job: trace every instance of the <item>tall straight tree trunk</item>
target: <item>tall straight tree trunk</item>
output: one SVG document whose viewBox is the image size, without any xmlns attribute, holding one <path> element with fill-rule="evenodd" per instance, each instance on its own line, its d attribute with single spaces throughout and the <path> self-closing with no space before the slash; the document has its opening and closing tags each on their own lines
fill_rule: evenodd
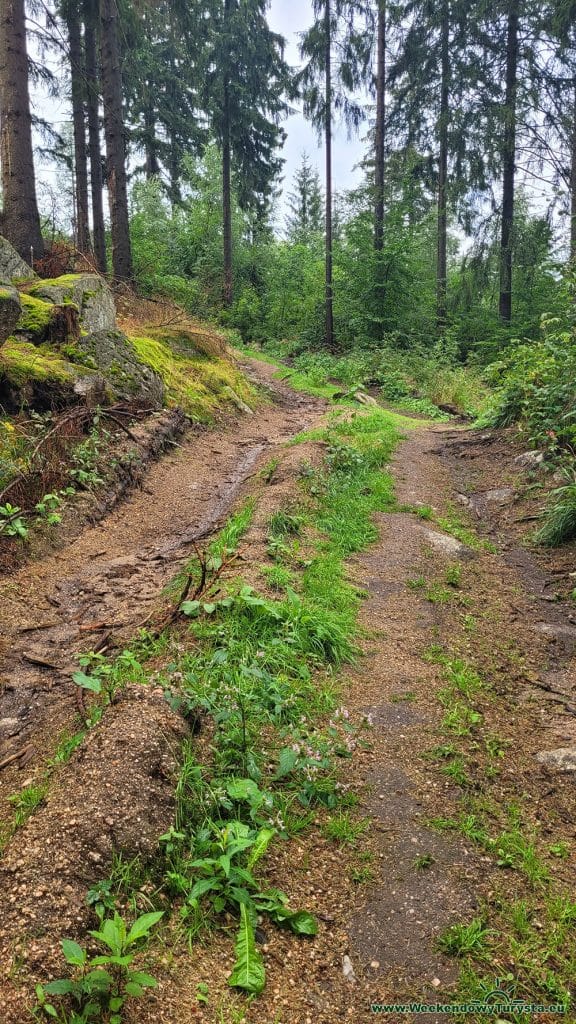
<svg viewBox="0 0 576 1024">
<path fill-rule="evenodd" d="M 440 107 L 438 127 L 439 155 L 437 212 L 437 265 L 436 274 L 437 306 L 436 311 L 437 331 L 440 336 L 446 328 L 447 302 L 447 189 L 448 165 L 449 84 L 450 67 L 449 62 L 449 35 L 450 21 L 448 4 L 445 0 L 442 6 L 441 37 L 441 66 Z"/>
<path fill-rule="evenodd" d="M 101 68 L 107 164 L 107 178 L 111 223 L 113 276 L 117 281 L 128 281 L 132 279 L 132 266 L 128 211 L 125 134 L 123 118 L 123 98 L 118 30 L 118 13 L 116 0 L 100 0 L 101 45 Z"/>
<path fill-rule="evenodd" d="M 32 129 L 29 90 L 24 0 L 1 0 L 0 11 L 0 109 L 1 113 L 0 156 L 2 171 L 3 210 L 0 223 L 2 231 L 23 258 L 28 262 L 43 255 L 44 251 L 36 196 L 32 141 Z"/>
<path fill-rule="evenodd" d="M 374 246 L 377 253 L 381 253 L 383 248 L 384 234 L 384 179 L 385 157 L 385 95 L 386 73 L 386 0 L 379 0 L 378 9 L 376 60 L 377 67 L 376 78 L 376 111 L 375 134 L 375 203 Z"/>
<path fill-rule="evenodd" d="M 333 301 L 333 237 L 332 214 L 332 83 L 331 54 L 331 13 L 330 0 L 325 0 L 325 154 L 326 186 L 325 241 L 326 248 L 325 267 L 325 292 L 326 322 L 325 326 L 326 344 L 329 349 L 334 348 Z"/>
<path fill-rule="evenodd" d="M 501 320 L 506 324 L 511 323 L 512 311 L 512 239 L 514 212 L 514 200 L 516 149 L 516 114 L 519 8 L 519 0 L 509 0 L 506 52 L 506 76 L 503 149 L 503 178 L 500 262 L 500 280 L 499 313 Z"/>
<path fill-rule="evenodd" d="M 230 123 L 229 80 L 228 54 L 224 71 L 223 94 L 222 147 L 222 191 L 223 225 L 223 252 L 224 274 L 223 299 L 225 307 L 230 307 L 233 299 L 232 234 L 231 199 L 231 156 Z M 228 22 L 230 10 L 230 0 L 224 0 L 225 33 L 229 32 Z"/>
<path fill-rule="evenodd" d="M 102 274 L 107 271 L 106 258 L 105 229 L 102 191 L 103 187 L 99 111 L 99 82 L 95 16 L 90 0 L 86 0 L 84 7 L 84 35 L 86 82 L 86 97 L 89 147 L 93 245 L 96 267 Z"/>
<path fill-rule="evenodd" d="M 68 5 L 66 18 L 68 34 L 71 75 L 71 90 L 74 145 L 75 180 L 75 191 L 77 247 L 81 253 L 91 253 L 91 246 L 89 226 L 88 175 L 87 158 L 85 92 L 84 86 L 85 78 L 85 70 L 80 23 L 77 4 Z"/>
<path fill-rule="evenodd" d="M 151 105 L 147 105 L 144 114 L 145 138 L 145 174 L 147 179 L 157 176 L 160 170 L 157 152 L 157 143 L 155 129 L 154 112 Z"/>
<path fill-rule="evenodd" d="M 576 271 L 576 77 L 574 80 L 574 90 L 572 104 L 572 140 L 570 148 L 570 262 L 574 271 Z"/>
</svg>

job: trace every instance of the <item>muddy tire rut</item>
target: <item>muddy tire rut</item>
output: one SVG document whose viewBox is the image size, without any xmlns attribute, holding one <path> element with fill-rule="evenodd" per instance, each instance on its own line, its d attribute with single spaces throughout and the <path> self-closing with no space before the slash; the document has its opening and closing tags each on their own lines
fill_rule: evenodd
<svg viewBox="0 0 576 1024">
<path fill-rule="evenodd" d="M 251 360 L 243 369 L 268 396 L 252 416 L 244 415 L 216 428 L 189 432 L 173 450 L 150 469 L 141 486 L 93 527 L 88 526 L 63 549 L 45 556 L 0 581 L 1 622 L 0 627 L 0 763 L 7 762 L 0 774 L 0 817 L 11 812 L 6 798 L 17 791 L 50 749 L 57 737 L 73 723 L 77 708 L 77 688 L 70 676 L 78 667 L 75 656 L 81 652 L 122 647 L 157 606 L 162 590 L 191 554 L 193 541 L 201 541 L 217 530 L 268 452 L 320 416 L 325 404 L 313 398 L 295 395 L 273 377 L 274 368 Z"/>
</svg>

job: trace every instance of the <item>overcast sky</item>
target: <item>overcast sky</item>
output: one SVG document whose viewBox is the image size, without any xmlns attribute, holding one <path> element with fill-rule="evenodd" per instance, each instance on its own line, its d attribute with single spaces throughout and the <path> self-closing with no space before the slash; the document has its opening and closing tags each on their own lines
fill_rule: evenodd
<svg viewBox="0 0 576 1024">
<path fill-rule="evenodd" d="M 299 33 L 307 29 L 311 23 L 313 17 L 311 0 L 271 0 L 269 22 L 274 31 L 281 33 L 287 40 L 286 59 L 291 66 L 299 66 Z M 294 172 L 300 161 L 302 153 L 306 151 L 324 179 L 323 145 L 318 143 L 316 133 L 299 111 L 283 124 L 288 136 L 283 151 L 285 162 L 284 173 L 285 185 L 289 186 Z M 350 188 L 360 179 L 360 172 L 355 170 L 364 153 L 365 147 L 357 136 L 348 140 L 345 128 L 337 126 L 335 130 L 335 143 L 333 157 L 333 169 L 335 190 Z"/>
<path fill-rule="evenodd" d="M 283 172 L 283 191 L 290 191 L 293 174 L 300 162 L 303 152 L 307 152 L 313 165 L 317 167 L 323 182 L 324 168 L 323 144 L 319 143 L 315 132 L 299 110 L 283 124 L 287 137 L 282 154 L 285 161 Z M 299 33 L 309 27 L 313 17 L 311 0 L 270 0 L 269 21 L 273 30 L 283 35 L 287 41 L 286 59 L 291 66 L 296 67 L 299 63 Z M 357 137 L 348 140 L 346 130 L 336 125 L 333 155 L 333 173 L 335 190 L 340 190 L 352 187 L 361 177 L 357 166 L 363 155 L 364 146 Z M 70 123 L 71 114 L 68 103 L 63 99 L 47 98 L 42 87 L 32 87 L 32 100 L 36 113 L 55 124 L 60 130 L 65 123 Z M 42 183 L 58 188 L 57 182 L 58 174 L 53 164 L 41 160 L 38 175 L 40 202 L 45 206 Z M 49 54 L 47 62 L 56 73 L 62 59 L 56 54 Z M 278 210 L 279 222 L 283 219 L 282 200 Z"/>
</svg>

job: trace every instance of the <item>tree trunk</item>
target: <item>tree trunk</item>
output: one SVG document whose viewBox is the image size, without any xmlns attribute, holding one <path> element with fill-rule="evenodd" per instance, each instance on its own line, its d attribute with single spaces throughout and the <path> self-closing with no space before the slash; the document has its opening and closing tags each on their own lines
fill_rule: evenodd
<svg viewBox="0 0 576 1024">
<path fill-rule="evenodd" d="M 332 87 L 331 64 L 331 13 L 330 0 L 325 0 L 325 150 L 326 172 L 326 193 L 325 232 L 326 236 L 325 289 L 326 322 L 325 326 L 326 344 L 329 349 L 334 348 L 333 301 L 333 251 L 332 198 Z"/>
<path fill-rule="evenodd" d="M 107 271 L 106 257 L 105 230 L 102 191 L 103 186 L 102 173 L 102 160 L 100 140 L 98 67 L 95 20 L 90 0 L 86 1 L 84 9 L 84 32 L 86 75 L 86 91 L 90 168 L 91 199 L 93 228 L 93 249 L 97 268 L 102 274 Z"/>
<path fill-rule="evenodd" d="M 503 182 L 500 260 L 500 281 L 499 314 L 502 321 L 506 324 L 511 323 L 512 311 L 512 239 L 514 212 L 514 201 L 516 142 L 516 111 L 519 13 L 519 0 L 510 0 L 508 14 L 506 56 L 506 76 L 503 151 Z"/>
<path fill-rule="evenodd" d="M 222 192 L 223 214 L 223 245 L 224 279 L 223 298 L 225 307 L 230 307 L 233 299 L 232 234 L 231 201 L 231 154 L 230 131 L 229 78 L 229 66 L 224 66 L 222 138 Z M 230 9 L 230 0 L 224 0 L 225 33 L 229 32 L 228 21 Z"/>
<path fill-rule="evenodd" d="M 441 65 L 440 108 L 438 126 L 439 156 L 437 214 L 437 267 L 436 274 L 437 304 L 436 315 L 438 336 L 442 335 L 446 326 L 447 304 L 447 189 L 448 165 L 449 82 L 450 69 L 449 58 L 449 10 L 448 3 L 444 2 L 442 9 L 441 36 Z"/>
<path fill-rule="evenodd" d="M 85 71 L 79 15 L 76 4 L 69 4 L 67 12 L 67 24 L 71 73 L 71 90 L 74 144 L 75 184 L 76 228 L 76 246 L 81 253 L 91 253 L 88 205 L 88 175 L 86 137 L 85 80 Z"/>
<path fill-rule="evenodd" d="M 32 141 L 32 127 L 29 91 L 24 0 L 2 0 L 0 15 L 0 106 L 1 116 L 0 147 L 3 205 L 1 224 L 2 231 L 24 260 L 28 262 L 43 255 L 44 251 L 36 196 Z"/>
<path fill-rule="evenodd" d="M 386 43 L 386 0 L 379 0 L 378 9 L 377 42 L 376 105 L 375 142 L 375 209 L 374 246 L 377 253 L 382 252 L 384 236 L 384 178 L 385 156 L 385 119 Z"/>
<path fill-rule="evenodd" d="M 113 276 L 116 281 L 130 281 L 133 277 L 129 228 L 127 189 L 125 132 L 123 120 L 123 98 L 118 31 L 118 12 L 115 0 L 100 0 L 101 43 L 101 63 L 104 121 L 107 161 L 107 178 L 111 223 Z"/>
<path fill-rule="evenodd" d="M 157 152 L 157 144 L 156 139 L 154 113 L 151 105 L 147 105 L 144 114 L 144 137 L 145 159 L 145 175 L 147 179 L 157 176 L 160 170 Z"/>
<path fill-rule="evenodd" d="M 572 269 L 576 271 L 576 77 L 574 80 L 574 94 L 572 106 L 572 140 L 570 148 L 570 261 Z"/>
</svg>

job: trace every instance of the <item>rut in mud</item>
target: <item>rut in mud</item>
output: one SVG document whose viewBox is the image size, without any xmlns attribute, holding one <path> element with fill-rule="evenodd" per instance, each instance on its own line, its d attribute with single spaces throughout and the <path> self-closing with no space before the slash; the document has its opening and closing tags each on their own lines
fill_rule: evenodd
<svg viewBox="0 0 576 1024">
<path fill-rule="evenodd" d="M 203 945 L 158 952 L 152 965 L 160 987 L 130 1009 L 129 1024 L 179 1024 L 248 1021 L 252 1024 L 330 1024 L 341 1019 L 362 1024 L 375 1019 L 370 1004 L 412 999 L 432 1001 L 451 992 L 458 981 L 459 961 L 437 942 L 452 924 L 470 921 L 524 892 L 511 866 L 500 867 L 468 833 L 434 827 L 434 821 L 458 820 L 470 798 L 504 816 L 515 801 L 521 803 L 527 830 L 537 826 L 549 846 L 574 840 L 574 775 L 542 762 L 541 753 L 576 745 L 574 697 L 576 631 L 567 602 L 549 601 L 551 582 L 570 572 L 570 555 L 534 555 L 522 542 L 514 443 L 496 434 L 497 468 L 487 440 L 452 426 L 414 427 L 399 446 L 392 467 L 398 509 L 377 514 L 379 541 L 348 561 L 349 578 L 366 593 L 360 612 L 363 656 L 343 673 L 341 697 L 352 720 L 372 722 L 368 743 L 358 745 L 344 775 L 358 805 L 349 813 L 361 823 L 355 842 L 335 844 L 319 811 L 315 827 L 273 847 L 266 858 L 268 880 L 318 916 L 321 930 L 312 943 L 296 942 L 285 932 L 264 926 L 259 937 L 269 978 L 264 993 L 251 1004 L 227 987 L 232 962 L 229 936 L 217 931 Z M 325 451 L 313 440 L 287 449 L 284 442 L 323 418 L 325 403 L 296 394 L 272 379 L 272 369 L 259 364 L 250 369 L 272 388 L 275 405 L 225 428 L 187 437 L 175 454 L 152 468 L 143 489 L 67 550 L 20 571 L 2 599 L 9 603 L 4 716 L 15 721 L 11 750 L 32 742 L 37 755 L 75 714 L 74 689 L 69 677 L 73 653 L 88 646 L 85 625 L 96 624 L 89 643 L 108 635 L 124 643 L 157 602 L 161 589 L 190 554 L 190 540 L 213 529 L 240 496 L 249 493 L 251 477 L 273 452 L 279 462 L 241 548 L 247 573 L 266 558 L 266 522 L 298 500 L 300 470 L 322 460 Z M 149 853 L 172 815 L 171 775 L 178 748 L 188 731 L 155 689 L 129 688 L 107 716 L 106 731 L 93 733 L 81 755 L 79 792 L 74 792 L 73 761 L 47 802 L 10 841 L 0 881 L 9 909 L 2 931 L 5 1020 L 15 1024 L 27 1019 L 11 958 L 15 950 L 23 970 L 44 977 L 57 961 L 57 939 L 86 921 L 81 894 L 114 848 Z M 437 652 L 473 665 L 491 688 L 476 695 L 484 732 L 460 736 L 446 720 L 453 707 L 442 703 L 447 669 Z M 464 781 L 430 753 L 460 742 L 470 778 Z M 150 792 L 133 792 L 118 772 L 132 743 L 140 781 L 149 779 Z M 3 772 L 4 793 L 14 792 L 35 766 L 13 764 Z M 571 862 L 548 858 L 558 885 L 570 885 Z M 388 1013 L 391 1024 L 415 1020 L 439 1023 L 445 1016 Z M 102 807 L 122 806 L 131 801 L 130 827 Z M 24 657 L 35 653 L 58 668 L 33 667 Z M 197 984 L 209 980 L 209 1004 L 197 1001 Z M 493 971 L 514 971 L 516 966 L 500 953 Z M 54 862 L 42 876 L 47 850 L 56 850 Z M 33 938 L 20 947 L 17 936 L 24 926 Z M 92 825 L 73 834 L 74 824 L 88 817 Z M 63 876 L 68 884 L 55 900 L 52 894 Z M 498 753 L 487 756 L 486 734 Z"/>
<path fill-rule="evenodd" d="M 0 720 L 1 760 L 15 758 L 0 774 L 0 802 L 21 785 L 23 767 L 27 773 L 77 713 L 77 689 L 70 676 L 78 667 L 74 656 L 81 651 L 117 648 L 135 633 L 157 603 L 163 587 L 192 552 L 192 542 L 207 537 L 217 529 L 262 459 L 321 413 L 324 404 L 310 397 L 295 395 L 272 377 L 272 369 L 256 362 L 248 370 L 272 398 L 251 417 L 245 416 L 219 429 L 190 431 L 179 445 L 151 469 L 141 488 L 98 524 L 82 532 L 68 547 L 23 567 L 12 576 L 0 580 L 2 619 L 0 626 Z"/>
</svg>

